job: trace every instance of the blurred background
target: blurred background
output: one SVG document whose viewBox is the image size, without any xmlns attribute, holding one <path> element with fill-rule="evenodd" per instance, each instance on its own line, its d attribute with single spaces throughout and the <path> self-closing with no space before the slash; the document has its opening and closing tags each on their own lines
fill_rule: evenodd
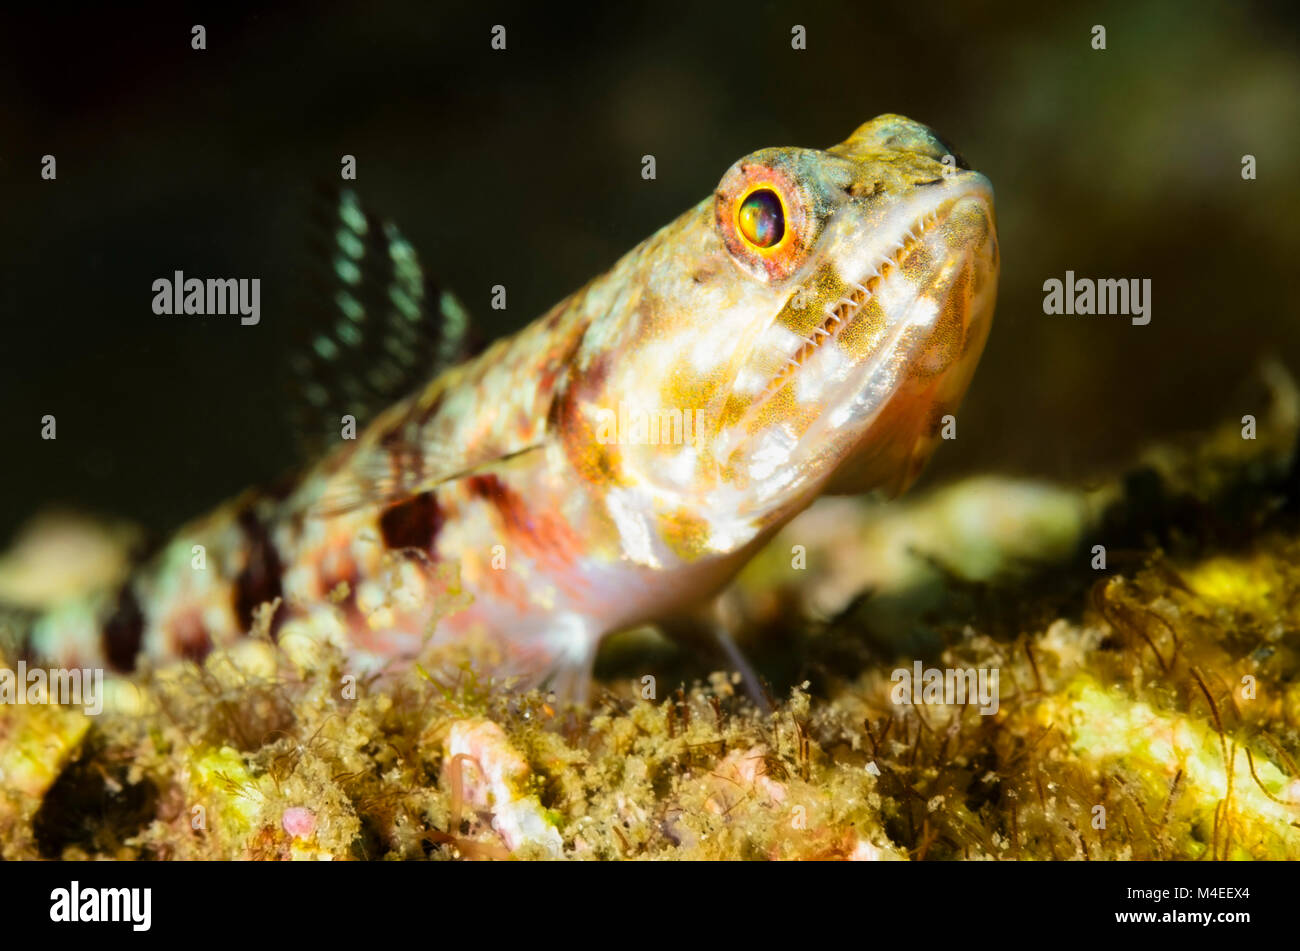
<svg viewBox="0 0 1300 951">
<path fill-rule="evenodd" d="M 879 112 L 897 111 L 931 125 L 995 183 L 1003 262 L 999 307 L 982 365 L 960 415 L 958 440 L 936 454 L 927 485 L 979 471 L 1087 482 L 1148 442 L 1265 409 L 1255 371 L 1267 355 L 1300 373 L 1300 175 L 1300 5 L 1289 3 L 1122 2 L 1096 4 L 856 3 L 633 4 L 568 14 L 549 3 L 316 3 L 247 14 L 229 3 L 212 13 L 93 11 L 59 17 L 6 15 L 0 23 L 0 445 L 5 446 L 0 545 L 29 514 L 54 504 L 130 518 L 157 533 L 297 463 L 285 400 L 288 355 L 301 336 L 305 249 L 314 183 L 336 180 L 342 153 L 358 156 L 358 191 L 370 209 L 397 220 L 433 275 L 460 295 L 488 337 L 519 328 L 709 192 L 736 157 L 768 145 L 830 146 Z M 156 318 L 152 282 L 179 269 L 195 277 L 260 277 L 262 323 L 242 328 L 236 318 Z M 1152 321 L 1043 315 L 1043 282 L 1069 270 L 1080 276 L 1152 279 Z M 508 311 L 488 308 L 491 285 L 508 287 Z M 507 26 L 507 51 L 489 49 L 493 24 Z M 58 181 L 40 180 L 40 159 L 57 156 Z M 658 180 L 642 181 L 640 157 L 656 155 Z M 207 27 L 207 50 L 189 48 L 193 23 Z M 1258 180 L 1241 180 L 1242 155 L 1256 155 Z M 39 438 L 44 414 L 57 416 L 57 441 Z M 807 50 L 791 50 L 792 25 L 807 27 Z M 1107 49 L 1091 49 L 1093 25 L 1106 26 Z"/>
</svg>

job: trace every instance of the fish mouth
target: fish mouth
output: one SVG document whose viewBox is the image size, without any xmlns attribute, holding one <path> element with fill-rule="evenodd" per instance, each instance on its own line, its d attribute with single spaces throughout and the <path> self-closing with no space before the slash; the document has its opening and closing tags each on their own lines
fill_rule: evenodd
<svg viewBox="0 0 1300 951">
<path fill-rule="evenodd" d="M 823 310 L 824 317 L 799 348 L 773 377 L 757 402 L 764 403 L 790 382 L 820 347 L 838 342 L 840 336 L 876 297 L 877 291 L 911 254 L 919 248 L 935 230 L 941 227 L 956 206 L 965 196 L 952 196 L 919 215 L 896 243 L 877 258 L 872 266 L 857 280 L 848 282 L 849 293 L 836 301 L 827 303 Z"/>
<path fill-rule="evenodd" d="M 758 505 L 788 495 L 796 482 L 837 471 L 845 461 L 871 453 L 881 460 L 868 473 L 875 484 L 896 481 L 888 465 L 904 464 L 939 407 L 952 408 L 959 401 L 988 332 L 996 283 L 997 245 L 991 186 L 980 173 L 965 172 L 955 179 L 917 192 L 874 219 L 851 213 L 831 222 L 827 258 L 836 270 L 841 298 L 825 302 L 812 331 L 806 322 L 786 347 L 780 365 L 771 368 L 744 412 L 719 435 L 720 455 L 757 490 Z M 776 324 L 787 337 L 794 332 L 786 321 Z"/>
<path fill-rule="evenodd" d="M 820 372 L 813 364 L 823 350 L 852 338 L 844 353 L 840 378 L 834 383 L 828 380 L 825 389 L 851 393 L 861 381 L 873 378 L 882 363 L 895 362 L 900 350 L 910 349 L 903 338 L 910 333 L 924 333 L 927 316 L 914 305 L 927 293 L 942 308 L 944 273 L 959 268 L 989 240 L 995 241 L 992 186 L 979 172 L 963 171 L 957 177 L 914 185 L 914 193 L 876 220 L 846 216 L 834 241 L 843 297 L 824 303 L 819 320 L 811 330 L 801 327 L 779 365 L 768 369 L 765 382 L 754 389 L 745 423 L 767 413 L 785 390 L 798 388 L 802 379 Z M 863 326 L 872 321 L 876 329 L 870 347 L 862 346 Z M 919 270 L 908 260 L 916 253 L 929 254 L 930 263 Z M 792 309 L 800 291 L 797 286 L 786 300 L 786 310 Z M 969 223 L 978 222 L 979 233 L 972 232 Z"/>
<path fill-rule="evenodd" d="M 913 250 L 927 243 L 934 259 L 919 278 L 906 281 L 907 295 L 888 316 L 888 327 L 869 354 L 828 394 L 823 411 L 802 435 L 797 453 L 819 443 L 836 443 L 840 452 L 830 492 L 858 492 L 875 488 L 894 496 L 915 480 L 939 442 L 938 420 L 957 411 L 980 357 L 990 328 L 996 296 L 998 246 L 990 186 L 976 173 L 971 185 L 920 219 L 901 242 Z M 839 325 L 842 332 L 873 298 L 870 294 Z M 910 251 L 901 251 L 890 266 L 899 268 Z M 886 273 L 875 286 L 875 293 L 890 279 Z"/>
</svg>

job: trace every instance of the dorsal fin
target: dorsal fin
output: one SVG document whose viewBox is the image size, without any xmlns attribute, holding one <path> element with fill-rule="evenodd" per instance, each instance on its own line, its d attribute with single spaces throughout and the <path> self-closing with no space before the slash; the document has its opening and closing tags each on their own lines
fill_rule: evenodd
<svg viewBox="0 0 1300 951">
<path fill-rule="evenodd" d="M 309 276 L 307 341 L 291 360 L 296 418 L 292 421 L 308 453 L 338 439 L 341 416 L 353 415 L 360 429 L 387 407 L 470 354 L 470 317 L 457 299 L 426 276 L 416 252 L 395 224 L 366 211 L 351 188 L 319 188 L 312 239 L 314 265 Z"/>
</svg>

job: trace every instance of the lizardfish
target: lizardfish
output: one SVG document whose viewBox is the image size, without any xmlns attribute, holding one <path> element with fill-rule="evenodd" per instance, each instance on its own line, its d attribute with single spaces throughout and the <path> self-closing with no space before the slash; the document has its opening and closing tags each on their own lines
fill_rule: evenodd
<svg viewBox="0 0 1300 951">
<path fill-rule="evenodd" d="M 284 491 L 249 493 L 181 530 L 118 589 L 52 609 L 35 623 L 27 650 L 55 662 L 130 671 L 146 656 L 153 665 L 230 646 L 260 623 L 279 643 L 330 640 L 362 667 L 390 665 L 447 639 L 484 638 L 506 672 L 581 696 L 602 636 L 705 605 L 780 527 L 824 493 L 901 492 L 917 477 L 966 391 L 990 330 L 1000 264 L 991 186 L 928 128 L 899 115 L 881 115 L 830 149 L 764 148 L 732 164 L 711 194 L 519 332 L 443 372 L 365 423 Z M 438 607 L 456 584 L 473 601 L 449 614 Z M 393 261 L 415 267 L 411 247 L 393 236 Z M 362 328 L 364 309 L 343 307 Z M 355 232 L 367 230 L 352 208 Z"/>
</svg>

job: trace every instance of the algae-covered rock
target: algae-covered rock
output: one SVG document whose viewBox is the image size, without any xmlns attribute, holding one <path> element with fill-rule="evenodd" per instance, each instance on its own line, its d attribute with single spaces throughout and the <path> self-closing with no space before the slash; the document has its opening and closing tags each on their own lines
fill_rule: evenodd
<svg viewBox="0 0 1300 951">
<path fill-rule="evenodd" d="M 25 705 L 0 705 L 0 856 L 6 859 L 20 858 L 30 854 L 35 848 L 33 822 L 45 795 L 78 751 L 90 725 L 90 719 L 80 711 L 46 704 Z"/>
</svg>

